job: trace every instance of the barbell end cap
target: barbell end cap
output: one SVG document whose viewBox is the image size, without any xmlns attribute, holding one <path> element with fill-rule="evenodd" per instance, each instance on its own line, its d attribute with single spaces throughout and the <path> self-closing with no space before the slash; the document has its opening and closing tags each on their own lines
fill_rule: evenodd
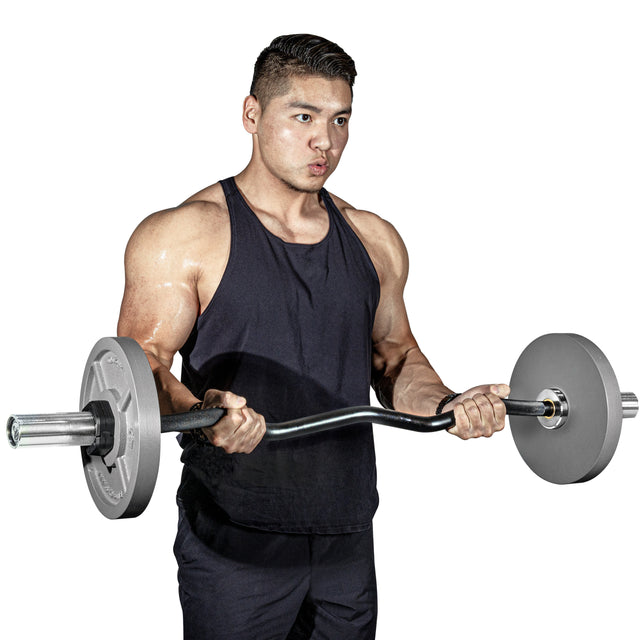
<svg viewBox="0 0 640 640">
<path fill-rule="evenodd" d="M 639 407 L 640 407 L 638 398 L 636 394 L 631 392 L 622 392 L 621 396 L 623 415 L 623 419 L 628 419 L 635 418 L 639 411 Z"/>
<path fill-rule="evenodd" d="M 19 424 L 13 415 L 8 418 L 6 429 L 7 438 L 10 446 L 15 449 L 18 448 L 20 440 L 20 431 Z"/>
</svg>

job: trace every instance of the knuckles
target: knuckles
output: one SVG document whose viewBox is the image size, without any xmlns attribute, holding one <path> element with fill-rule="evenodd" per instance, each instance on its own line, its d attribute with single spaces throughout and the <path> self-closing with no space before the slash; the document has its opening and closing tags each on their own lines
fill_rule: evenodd
<svg viewBox="0 0 640 640">
<path fill-rule="evenodd" d="M 466 398 L 454 406 L 454 411 L 456 426 L 451 432 L 463 440 L 467 440 L 482 437 L 490 437 L 496 432 L 503 430 L 505 426 L 506 409 L 500 398 L 494 394 L 487 394 L 477 393 L 471 398 Z"/>
<path fill-rule="evenodd" d="M 204 399 L 204 406 L 215 406 L 225 408 L 238 407 L 247 402 L 246 400 L 230 391 L 223 391 L 215 389 L 210 389 L 205 392 Z"/>
<path fill-rule="evenodd" d="M 212 445 L 223 449 L 227 454 L 238 453 L 251 453 L 261 440 L 266 432 L 266 423 L 264 417 L 249 409 L 243 410 L 230 410 L 226 416 L 212 428 L 204 431 Z"/>
</svg>

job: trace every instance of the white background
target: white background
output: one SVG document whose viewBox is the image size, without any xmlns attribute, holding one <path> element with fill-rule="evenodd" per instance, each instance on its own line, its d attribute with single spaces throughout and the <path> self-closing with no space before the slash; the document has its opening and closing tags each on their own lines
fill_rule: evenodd
<svg viewBox="0 0 640 640">
<path fill-rule="evenodd" d="M 640 12 L 633 1 L 468 1 L 364 3 L 204 2 L 36 0 L 4 3 L 0 13 L 1 103 L 2 344 L 0 414 L 76 410 L 84 361 L 97 338 L 114 335 L 123 285 L 122 259 L 126 241 L 138 222 L 153 211 L 176 205 L 201 187 L 242 170 L 250 154 L 250 139 L 241 127 L 241 106 L 258 52 L 281 33 L 313 32 L 337 41 L 355 58 L 358 68 L 350 144 L 329 190 L 394 222 L 407 243 L 412 262 L 406 297 L 414 331 L 427 355 L 449 385 L 459 389 L 485 382 L 507 381 L 518 355 L 531 340 L 546 332 L 576 332 L 591 338 L 609 356 L 624 389 L 640 392 L 636 299 L 640 150 Z M 375 520 L 380 606 L 378 638 L 541 638 L 638 638 L 637 577 L 640 571 L 637 508 L 639 424 L 627 421 L 616 456 L 601 476 L 581 486 L 553 486 L 537 478 L 520 459 L 508 430 L 492 439 L 465 443 L 445 434 L 419 435 L 377 427 L 381 506 Z M 180 473 L 179 449 L 172 436 L 165 436 L 158 485 L 146 513 L 133 521 L 107 522 L 92 505 L 76 449 L 13 450 L 1 445 L 0 637 L 9 638 L 179 638 L 182 628 L 172 547 L 176 519 L 174 496 Z"/>
</svg>

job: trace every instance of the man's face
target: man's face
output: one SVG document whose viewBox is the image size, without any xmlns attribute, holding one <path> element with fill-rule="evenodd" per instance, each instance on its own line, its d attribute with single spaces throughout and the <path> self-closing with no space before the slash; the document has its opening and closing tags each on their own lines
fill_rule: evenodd
<svg viewBox="0 0 640 640">
<path fill-rule="evenodd" d="M 321 77 L 292 77 L 289 90 L 285 95 L 274 97 L 259 114 L 256 131 L 260 156 L 264 165 L 271 174 L 296 191 L 313 193 L 319 191 L 337 166 L 348 139 L 348 126 L 351 113 L 351 91 L 347 82 L 340 79 L 329 80 Z"/>
</svg>

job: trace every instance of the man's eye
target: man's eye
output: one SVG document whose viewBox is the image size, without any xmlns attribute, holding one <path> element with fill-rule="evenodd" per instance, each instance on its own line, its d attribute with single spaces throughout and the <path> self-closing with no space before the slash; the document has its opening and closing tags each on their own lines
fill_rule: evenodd
<svg viewBox="0 0 640 640">
<path fill-rule="evenodd" d="M 339 117 L 334 120 L 334 124 L 335 124 L 340 127 L 341 127 L 345 126 L 347 122 L 347 118 L 345 117 Z"/>
<path fill-rule="evenodd" d="M 297 120 L 304 123 L 312 121 L 311 120 L 311 116 L 308 114 L 300 114 L 296 116 L 296 118 Z"/>
</svg>

